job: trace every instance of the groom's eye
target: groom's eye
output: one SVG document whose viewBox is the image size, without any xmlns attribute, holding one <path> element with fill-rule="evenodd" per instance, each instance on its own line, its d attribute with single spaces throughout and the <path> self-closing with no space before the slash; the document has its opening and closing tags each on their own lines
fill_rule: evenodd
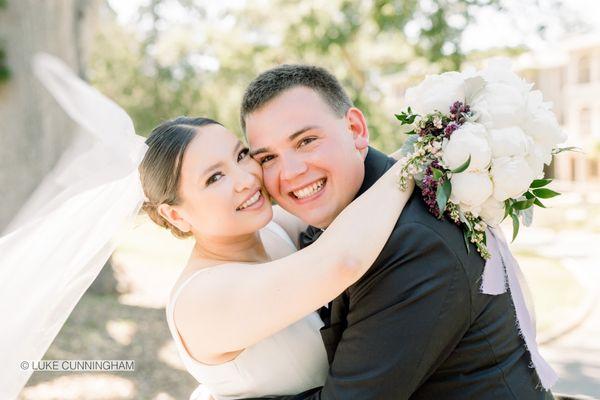
<svg viewBox="0 0 600 400">
<path fill-rule="evenodd" d="M 298 142 L 298 147 L 302 147 L 312 142 L 318 138 L 311 136 L 304 138 Z"/>
<path fill-rule="evenodd" d="M 269 161 L 270 161 L 275 157 L 271 155 L 268 155 L 263 157 L 258 160 L 259 164 L 262 165 Z"/>
</svg>

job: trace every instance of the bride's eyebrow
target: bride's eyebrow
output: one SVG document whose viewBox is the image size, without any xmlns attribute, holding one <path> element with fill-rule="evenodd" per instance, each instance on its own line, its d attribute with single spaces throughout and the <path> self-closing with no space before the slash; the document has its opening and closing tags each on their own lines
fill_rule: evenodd
<svg viewBox="0 0 600 400">
<path fill-rule="evenodd" d="M 220 167 L 224 165 L 224 164 L 221 160 L 205 169 L 203 173 L 199 176 L 201 177 L 207 174 L 211 171 Z M 243 146 L 243 142 L 238 142 L 233 151 L 233 155 L 235 156 L 239 149 Z"/>
</svg>

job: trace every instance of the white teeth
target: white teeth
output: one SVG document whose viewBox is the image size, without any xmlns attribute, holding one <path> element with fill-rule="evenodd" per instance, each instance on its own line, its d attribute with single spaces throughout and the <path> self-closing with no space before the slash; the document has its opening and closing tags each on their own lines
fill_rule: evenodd
<svg viewBox="0 0 600 400">
<path fill-rule="evenodd" d="M 324 184 L 325 181 L 326 180 L 322 179 L 317 182 L 316 182 L 311 185 L 296 191 L 293 191 L 293 193 L 298 199 L 302 199 L 310 196 L 321 190 Z"/>
<path fill-rule="evenodd" d="M 253 205 L 254 204 L 259 200 L 261 195 L 260 191 L 257 191 L 250 199 L 245 202 L 239 207 L 238 206 L 238 210 L 242 210 Z"/>
</svg>

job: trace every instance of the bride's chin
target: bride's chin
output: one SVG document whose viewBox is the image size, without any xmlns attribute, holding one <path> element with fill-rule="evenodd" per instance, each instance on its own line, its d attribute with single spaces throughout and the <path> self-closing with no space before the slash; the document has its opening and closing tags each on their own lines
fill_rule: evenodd
<svg viewBox="0 0 600 400">
<path fill-rule="evenodd" d="M 272 220 L 273 216 L 273 212 L 271 204 L 268 204 L 264 206 L 265 210 L 261 210 L 260 214 L 256 215 L 252 217 L 253 222 L 255 225 L 255 229 L 258 230 L 263 228 Z"/>
</svg>

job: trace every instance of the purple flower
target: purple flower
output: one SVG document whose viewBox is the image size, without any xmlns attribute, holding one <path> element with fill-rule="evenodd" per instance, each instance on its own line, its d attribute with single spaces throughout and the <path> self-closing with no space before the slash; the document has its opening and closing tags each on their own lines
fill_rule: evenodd
<svg viewBox="0 0 600 400">
<path fill-rule="evenodd" d="M 458 114 L 460 111 L 463 105 L 463 103 L 459 101 L 454 102 L 450 108 L 450 113 L 454 115 Z"/>
<path fill-rule="evenodd" d="M 455 122 L 451 122 L 445 127 L 444 132 L 446 138 L 450 138 L 450 137 L 455 130 L 459 128 L 459 125 Z"/>
<path fill-rule="evenodd" d="M 437 191 L 438 185 L 442 180 L 438 182 L 434 180 L 432 168 L 442 169 L 441 165 L 437 161 L 433 161 L 428 167 L 425 172 L 422 182 L 422 197 L 427 206 L 429 212 L 435 216 L 436 218 L 440 218 L 440 212 L 437 203 Z"/>
</svg>

